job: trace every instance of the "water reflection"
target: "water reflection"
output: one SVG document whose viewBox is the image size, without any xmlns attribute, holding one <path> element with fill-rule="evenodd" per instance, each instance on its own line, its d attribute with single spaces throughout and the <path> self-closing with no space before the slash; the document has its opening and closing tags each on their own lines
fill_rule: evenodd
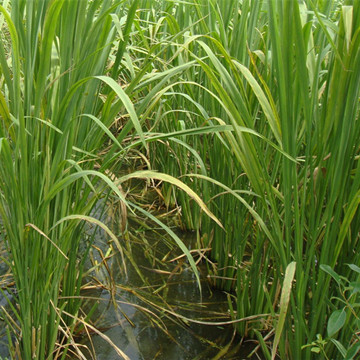
<svg viewBox="0 0 360 360">
<path fill-rule="evenodd" d="M 186 319 L 208 322 L 226 321 L 230 320 L 228 312 L 228 298 L 223 292 L 212 289 L 206 279 L 206 265 L 200 266 L 202 292 L 200 293 L 195 276 L 184 257 L 174 261 L 168 261 L 179 256 L 179 251 L 164 240 L 161 235 L 138 233 L 130 235 L 124 243 L 124 258 L 118 252 L 109 254 L 107 238 L 100 230 L 96 230 L 96 239 L 89 260 L 85 266 L 90 269 L 84 280 L 87 285 L 82 295 L 88 299 L 83 306 L 84 313 L 88 313 L 94 304 L 98 304 L 91 318 L 92 323 L 132 360 L 147 360 L 154 359 L 161 360 L 244 359 L 249 352 L 249 347 L 239 347 L 240 340 L 234 337 L 233 326 L 212 326 L 195 323 Z M 83 330 L 75 335 L 76 341 L 86 345 L 91 351 L 81 349 L 88 360 L 93 358 L 91 352 L 96 354 L 96 360 L 106 360 L 119 359 L 119 356 L 113 347 L 100 336 L 92 332 L 90 341 Z M 0 341 L 0 357 L 9 357 L 4 327 Z M 194 247 L 195 235 L 183 234 L 182 239 L 189 248 Z M 0 298 L 1 305 L 6 302 L 5 298 Z M 127 271 L 124 271 L 124 259 Z M 105 262 L 107 266 L 98 266 Z M 7 269 L 1 268 L 3 274 Z"/>
<path fill-rule="evenodd" d="M 150 235 L 146 238 L 146 243 L 133 242 L 128 250 L 126 259 L 127 277 L 115 268 L 122 265 L 118 255 L 110 260 L 108 264 L 114 272 L 113 278 L 117 284 L 115 299 L 119 302 L 115 307 L 112 302 L 108 291 L 103 290 L 100 296 L 102 300 L 94 316 L 98 320 L 96 324 L 131 360 L 147 360 L 152 359 L 165 360 L 216 359 L 243 359 L 250 350 L 238 347 L 239 339 L 233 339 L 234 331 L 232 326 L 212 326 L 199 324 L 174 316 L 169 313 L 175 313 L 188 319 L 194 319 L 208 322 L 225 321 L 230 320 L 228 312 L 228 298 L 222 291 L 214 291 L 206 280 L 206 268 L 202 267 L 202 293 L 200 293 L 195 276 L 182 257 L 179 261 L 159 263 L 158 259 L 171 257 L 165 255 L 170 249 Z M 96 360 L 110 360 L 119 358 L 115 350 L 98 335 L 94 335 L 91 340 L 96 351 Z M 183 242 L 189 245 L 194 242 L 194 237 L 184 233 Z M 178 256 L 175 250 L 171 250 L 172 257 Z"/>
</svg>

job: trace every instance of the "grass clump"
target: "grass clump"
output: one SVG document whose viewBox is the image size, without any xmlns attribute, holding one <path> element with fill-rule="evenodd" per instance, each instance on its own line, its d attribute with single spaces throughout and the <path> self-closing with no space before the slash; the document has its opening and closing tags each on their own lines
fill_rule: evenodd
<svg viewBox="0 0 360 360">
<path fill-rule="evenodd" d="M 0 21 L 4 32 L 0 39 L 0 113 L 1 117 L 0 138 L 0 211 L 8 257 L 7 262 L 13 273 L 16 289 L 13 294 L 16 305 L 11 305 L 13 316 L 7 315 L 11 356 L 20 359 L 45 359 L 66 358 L 71 351 L 76 357 L 84 358 L 72 335 L 77 324 L 84 325 L 84 319 L 80 318 L 82 275 L 85 263 L 94 235 L 86 243 L 84 236 L 86 223 L 99 227 L 110 236 L 112 249 L 122 253 L 120 241 L 105 224 L 93 216 L 93 209 L 105 204 L 105 196 L 115 197 L 121 203 L 125 218 L 127 206 L 148 216 L 172 236 L 187 256 L 199 282 L 198 273 L 190 253 L 175 233 L 146 211 L 127 200 L 121 184 L 134 178 L 153 179 L 169 182 L 187 192 L 209 216 L 218 221 L 194 191 L 174 177 L 149 170 L 132 173 L 119 177 L 113 172 L 125 163 L 128 150 L 135 146 L 145 147 L 150 135 L 143 132 L 147 112 L 157 92 L 176 71 L 152 74 L 152 63 L 156 61 L 157 44 L 148 44 L 137 15 L 140 1 L 123 1 L 101 0 L 89 1 L 51 0 L 47 1 L 5 1 L 0 7 Z M 130 44 L 130 34 L 133 28 L 138 30 L 131 35 L 144 41 L 135 51 L 144 55 L 144 47 L 149 52 L 132 64 L 127 48 Z M 126 230 L 126 218 L 122 225 L 121 234 Z M 115 349 L 120 356 L 127 358 L 120 349 Z"/>
<path fill-rule="evenodd" d="M 188 199 L 174 195 L 183 207 L 185 227 L 200 229 L 218 264 L 214 278 L 217 285 L 235 292 L 237 308 L 233 315 L 240 319 L 253 314 L 272 314 L 267 321 L 240 323 L 237 330 L 245 336 L 258 336 L 267 357 L 271 357 L 263 339 L 271 339 L 278 326 L 280 294 L 286 268 L 292 261 L 297 263 L 289 301 L 289 309 L 277 352 L 282 359 L 309 359 L 315 356 L 309 347 L 302 347 L 316 340 L 317 333 L 325 336 L 327 320 L 331 313 L 328 303 L 336 290 L 327 274 L 320 270 L 320 265 L 328 265 L 340 272 L 347 271 L 345 263 L 358 263 L 358 232 L 359 80 L 359 30 L 359 3 L 355 1 L 338 2 L 288 1 L 237 1 L 225 2 L 196 0 L 178 4 L 172 15 L 177 20 L 177 29 L 186 29 L 182 37 L 178 37 L 173 49 L 178 56 L 168 56 L 167 64 L 181 60 L 195 63 L 168 92 L 163 106 L 167 121 L 158 124 L 161 129 L 183 129 L 208 128 L 212 135 L 190 136 L 184 133 L 182 152 L 178 141 L 172 145 L 175 155 L 158 148 L 157 166 L 179 176 L 191 173 L 197 180 L 194 184 L 224 225 L 226 232 L 198 217 L 198 212 Z M 351 326 L 343 326 L 341 337 L 351 337 Z M 330 354 L 336 348 L 329 342 L 325 351 Z M 171 33 L 174 26 L 166 29 Z M 206 185 L 199 179 L 206 179 Z"/>
<path fill-rule="evenodd" d="M 11 350 L 13 358 L 32 359 L 48 359 L 64 357 L 72 340 L 72 333 L 80 303 L 77 297 L 80 292 L 83 263 L 87 253 L 80 254 L 79 249 L 84 221 L 94 221 L 88 217 L 106 185 L 121 197 L 119 190 L 104 174 L 104 170 L 94 171 L 95 166 L 99 161 L 99 151 L 103 148 L 112 119 L 104 114 L 103 108 L 107 103 L 100 96 L 107 80 L 94 77 L 107 72 L 108 59 L 115 33 L 110 14 L 122 15 L 123 11 L 118 5 L 108 1 L 79 2 L 58 0 L 38 2 L 12 2 L 5 7 L 0 7 L 3 24 L 8 30 L 8 36 L 1 39 L 0 58 L 2 79 L 0 96 L 2 121 L 0 145 L 0 180 L 1 194 L 0 211 L 6 234 L 5 239 L 9 257 L 8 261 L 13 274 L 17 290 L 15 297 L 18 307 L 12 307 L 17 325 L 9 320 L 9 325 L 17 336 Z"/>
<path fill-rule="evenodd" d="M 2 123 L 0 130 L 0 210 L 6 234 L 10 266 L 16 279 L 18 308 L 14 308 L 21 330 L 14 345 L 13 354 L 26 359 L 65 356 L 75 322 L 69 314 L 76 317 L 80 302 L 72 297 L 80 292 L 83 258 L 78 255 L 84 220 L 108 229 L 89 215 L 106 187 L 131 209 L 145 213 L 142 208 L 127 201 L 118 185 L 134 178 L 153 179 L 165 183 L 160 191 L 166 206 L 181 205 L 183 228 L 199 230 L 199 242 L 212 247 L 212 258 L 218 262 L 210 267 L 215 284 L 232 293 L 237 306 L 230 311 L 237 320 L 267 313 L 261 320 L 237 322 L 240 335 L 257 337 L 267 358 L 310 359 L 315 356 L 310 345 L 326 337 L 326 325 L 337 304 L 330 302 L 337 290 L 329 274 L 319 266 L 328 266 L 337 273 L 354 276 L 345 265 L 359 263 L 359 157 L 360 3 L 356 1 L 194 0 L 184 1 L 53 1 L 4 2 L 1 11 L 2 26 L 7 29 L 1 37 L 0 56 L 1 75 L 0 112 Z M 121 167 L 128 151 L 141 146 L 146 150 L 147 169 L 117 178 L 114 166 Z M 321 350 L 329 356 L 336 352 L 336 341 L 353 337 L 346 323 Z M 194 270 L 195 265 L 188 250 L 171 230 L 167 229 L 187 255 Z M 210 219 L 215 215 L 223 226 L 214 226 Z M 268 341 L 275 337 L 276 343 L 271 354 Z M 59 331 L 66 323 L 65 335 L 59 337 Z"/>
</svg>

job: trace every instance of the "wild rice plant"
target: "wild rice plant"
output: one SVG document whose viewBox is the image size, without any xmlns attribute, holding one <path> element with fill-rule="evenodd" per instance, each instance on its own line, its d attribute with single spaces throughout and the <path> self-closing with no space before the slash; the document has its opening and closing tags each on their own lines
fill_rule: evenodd
<svg viewBox="0 0 360 360">
<path fill-rule="evenodd" d="M 82 268 L 86 253 L 79 255 L 79 250 L 83 221 L 99 198 L 99 192 L 105 183 L 112 184 L 102 173 L 93 170 L 99 159 L 98 153 L 105 141 L 104 128 L 110 126 L 112 119 L 103 116 L 104 101 L 100 98 L 101 82 L 93 76 L 105 73 L 111 46 L 115 33 L 110 14 L 121 15 L 122 9 L 108 1 L 81 2 L 63 1 L 49 1 L 12 2 L 9 8 L 0 7 L 7 31 L 1 40 L 0 55 L 2 82 L 1 99 L 2 111 L 0 176 L 1 180 L 1 216 L 5 227 L 10 266 L 16 283 L 16 301 L 20 307 L 13 308 L 19 327 L 16 341 L 11 350 L 13 358 L 34 359 L 56 358 L 66 354 L 69 344 L 73 342 L 71 333 L 75 324 L 74 319 L 62 315 L 63 311 L 76 317 L 80 303 L 76 298 L 80 293 Z M 95 179 L 102 179 L 102 185 Z"/>
<path fill-rule="evenodd" d="M 274 351 L 283 359 L 310 359 L 313 355 L 310 344 L 325 333 L 335 286 L 327 273 L 320 270 L 320 265 L 327 265 L 346 275 L 346 263 L 359 264 L 358 238 L 359 226 L 359 164 L 360 4 L 356 1 L 249 1 L 218 1 L 214 0 L 113 2 L 109 0 L 81 1 L 3 1 L 1 23 L 3 27 L 0 50 L 0 112 L 2 123 L 0 130 L 0 211 L 6 234 L 10 264 L 16 281 L 18 309 L 13 308 L 21 329 L 12 354 L 25 359 L 66 356 L 80 303 L 75 296 L 79 294 L 85 255 L 78 254 L 85 220 L 108 229 L 91 216 L 91 210 L 107 188 L 134 211 L 146 212 L 125 199 L 120 184 L 136 177 L 171 183 L 163 186 L 163 196 L 168 207 L 177 202 L 182 206 L 184 228 L 200 230 L 201 240 L 212 247 L 212 257 L 219 265 L 210 267 L 217 285 L 235 293 L 236 306 L 233 315 L 239 319 L 253 315 L 266 314 L 255 322 L 239 322 L 238 331 L 245 336 L 257 336 L 266 356 L 272 358 L 265 344 L 275 334 Z M 126 159 L 127 150 L 139 146 L 147 150 L 149 169 L 121 177 L 116 177 L 116 171 Z M 201 210 L 214 218 L 198 195 L 207 202 L 225 228 L 217 227 L 201 214 Z M 293 286 L 284 273 L 293 261 L 296 265 Z M 187 249 L 171 230 L 167 229 L 188 256 L 191 266 L 195 265 Z M 351 336 L 345 324 L 338 336 L 340 340 Z M 330 341 L 325 350 L 330 356 L 336 347 Z M 151 167 L 170 173 L 173 177 L 152 171 Z M 184 190 L 191 196 L 183 196 L 172 185 Z M 117 238 L 113 236 L 114 244 L 121 248 Z"/>
<path fill-rule="evenodd" d="M 217 134 L 186 139 L 192 150 L 176 151 L 177 168 L 164 151 L 158 161 L 180 176 L 191 169 L 203 168 L 205 172 L 198 179 L 208 175 L 206 191 L 199 185 L 199 191 L 211 204 L 212 209 L 221 219 L 227 233 L 201 222 L 201 230 L 212 239 L 212 255 L 218 261 L 220 285 L 236 291 L 238 319 L 255 314 L 272 314 L 255 324 L 239 324 L 241 334 L 256 334 L 264 345 L 261 332 L 276 329 L 280 290 L 285 270 L 290 262 L 296 261 L 295 283 L 291 292 L 289 314 L 284 325 L 286 336 L 281 337 L 278 352 L 281 358 L 308 359 L 314 355 L 308 347 L 301 350 L 302 346 L 315 340 L 317 334 L 324 334 L 329 310 L 329 302 L 334 290 L 328 275 L 320 271 L 319 264 L 325 264 L 345 272 L 344 264 L 358 262 L 358 218 L 359 84 L 360 66 L 359 38 L 360 28 L 359 3 L 355 1 L 336 2 L 288 1 L 239 2 L 193 1 L 178 4 L 169 16 L 179 29 L 187 28 L 186 38 L 177 38 L 173 46 L 188 61 L 196 60 L 197 64 L 186 72 L 168 94 L 167 110 L 168 129 L 187 128 L 217 124 L 228 124 L 232 130 Z M 192 205 L 181 202 L 186 219 L 192 217 L 187 211 Z M 200 154 L 201 161 L 191 161 L 194 150 Z M 185 222 L 190 227 L 200 223 L 199 218 L 195 223 Z M 222 187 L 223 195 L 216 194 Z"/>
<path fill-rule="evenodd" d="M 145 110 L 150 104 L 153 83 L 160 83 L 155 90 L 162 86 L 161 77 L 171 77 L 171 73 L 151 75 L 152 54 L 157 47 L 151 43 L 148 56 L 142 56 L 148 62 L 136 76 L 127 48 L 130 32 L 136 25 L 135 17 L 139 2 L 100 0 L 91 1 L 48 0 L 44 1 L 5 1 L 0 8 L 3 31 L 0 41 L 0 106 L 1 123 L 0 132 L 0 212 L 6 235 L 5 240 L 9 257 L 8 262 L 14 276 L 16 287 L 14 294 L 17 306 L 11 306 L 15 316 L 14 321 L 8 317 L 9 331 L 16 335 L 15 342 L 10 341 L 12 358 L 41 359 L 65 358 L 69 350 L 83 357 L 74 343 L 72 335 L 78 321 L 85 322 L 78 317 L 83 266 L 92 241 L 80 252 L 85 221 L 99 226 L 108 233 L 114 247 L 121 251 L 119 240 L 105 225 L 91 215 L 92 210 L 108 190 L 124 204 L 130 207 L 121 188 L 121 183 L 134 177 L 170 182 L 186 191 L 214 218 L 197 195 L 177 179 L 158 173 L 144 171 L 116 178 L 112 166 L 120 167 L 128 151 L 123 145 L 124 138 L 138 136 L 141 144 L 145 145 L 145 136 L 142 130 Z M 192 267 L 196 271 L 191 255 L 176 235 L 152 215 L 147 214 L 172 235 L 188 256 Z M 111 132 L 118 118 L 126 118 L 124 129 Z M 140 27 L 136 34 L 147 43 Z M 136 111 L 130 96 L 137 101 Z M 133 209 L 147 213 L 133 204 Z M 150 98 L 141 95 L 149 92 Z"/>
</svg>

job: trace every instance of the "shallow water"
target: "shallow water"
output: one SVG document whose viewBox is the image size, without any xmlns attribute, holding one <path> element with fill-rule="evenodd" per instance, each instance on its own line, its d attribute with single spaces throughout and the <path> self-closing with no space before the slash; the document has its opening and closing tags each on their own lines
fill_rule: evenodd
<svg viewBox="0 0 360 360">
<path fill-rule="evenodd" d="M 127 277 L 120 270 L 114 279 L 117 284 L 116 300 L 129 304 L 120 304 L 117 310 L 111 302 L 108 291 L 102 291 L 99 297 L 108 301 L 102 301 L 93 317 L 99 319 L 97 324 L 110 339 L 133 360 L 164 359 L 177 360 L 204 359 L 244 359 L 250 351 L 251 346 L 238 346 L 240 340 L 234 336 L 234 331 L 231 325 L 223 326 L 205 325 L 178 318 L 170 314 L 170 311 L 195 321 L 216 322 L 225 322 L 230 320 L 228 312 L 228 300 L 226 294 L 220 291 L 212 289 L 206 279 L 206 266 L 201 266 L 201 280 L 202 293 L 200 293 L 195 276 L 189 267 L 185 258 L 172 262 L 156 263 L 155 258 L 159 259 L 166 256 L 166 252 L 170 252 L 168 259 L 174 258 L 180 252 L 176 250 L 170 250 L 160 241 L 150 234 L 146 239 L 147 245 L 132 242 L 131 253 L 132 262 L 126 259 Z M 115 350 L 97 335 L 93 335 L 92 341 L 97 354 L 96 359 L 101 360 L 110 360 L 119 358 Z M 194 243 L 194 235 L 183 234 L 182 238 L 187 247 Z M 112 259 L 111 269 L 116 268 L 116 264 L 120 264 L 119 255 L 117 259 Z M 145 256 L 149 248 L 153 255 Z M 153 312 L 156 316 L 148 314 L 146 310 Z M 127 317 L 131 320 L 132 324 L 124 318 Z M 143 280 L 139 275 L 139 270 L 143 276 Z M 170 273 L 175 270 L 174 274 Z"/>
<path fill-rule="evenodd" d="M 107 269 L 103 266 L 87 274 L 88 287 L 82 294 L 90 299 L 84 305 L 85 313 L 97 302 L 97 307 L 91 318 L 94 326 L 104 334 L 132 360 L 145 360 L 156 359 L 160 360 L 223 359 L 245 359 L 253 346 L 239 346 L 241 340 L 234 336 L 234 331 L 231 325 L 212 326 L 195 323 L 188 320 L 211 322 L 225 322 L 230 320 L 228 312 L 228 299 L 225 293 L 211 288 L 206 278 L 206 266 L 200 266 L 201 274 L 201 295 L 194 275 L 184 257 L 174 261 L 169 261 L 182 253 L 175 247 L 167 245 L 161 234 L 147 233 L 138 233 L 132 235 L 127 241 L 123 241 L 126 273 L 124 269 L 123 257 L 118 253 L 107 259 Z M 113 347 L 98 335 L 92 333 L 90 339 L 80 334 L 75 340 L 95 351 L 97 360 L 111 360 L 120 358 Z M 98 232 L 87 268 L 91 268 L 95 263 L 101 263 L 102 259 L 101 252 L 105 256 L 108 246 L 107 239 L 101 231 Z M 4 327 L 4 323 L 0 324 L 0 358 L 8 356 Z M 193 234 L 182 234 L 183 241 L 190 249 L 194 244 L 195 238 Z M 91 354 L 82 348 L 85 358 L 92 359 Z M 1 305 L 5 305 L 6 301 L 2 296 L 0 300 Z"/>
</svg>

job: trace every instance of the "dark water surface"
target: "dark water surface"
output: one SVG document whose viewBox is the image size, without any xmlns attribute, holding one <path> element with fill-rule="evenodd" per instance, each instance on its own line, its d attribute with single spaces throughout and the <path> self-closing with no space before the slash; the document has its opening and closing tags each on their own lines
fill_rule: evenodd
<svg viewBox="0 0 360 360">
<path fill-rule="evenodd" d="M 132 246 L 126 257 L 127 275 L 120 271 L 121 263 L 120 254 L 108 262 L 117 285 L 116 292 L 117 308 L 113 305 L 109 291 L 103 290 L 97 296 L 102 299 L 93 317 L 98 320 L 97 326 L 132 360 L 147 360 L 151 359 L 168 360 L 215 359 L 245 359 L 250 350 L 249 346 L 240 346 L 240 339 L 234 336 L 233 325 L 206 325 L 188 321 L 191 320 L 207 322 L 226 322 L 230 320 L 228 309 L 228 298 L 225 293 L 211 288 L 206 278 L 206 266 L 201 266 L 201 295 L 195 276 L 184 257 L 174 261 L 169 261 L 180 254 L 178 250 L 167 247 L 162 239 L 158 239 L 152 234 L 141 240 L 128 239 Z M 98 360 L 110 360 L 119 358 L 114 348 L 98 335 L 93 335 L 92 340 Z M 182 239 L 187 246 L 194 245 L 194 234 L 182 234 Z M 172 312 L 184 317 L 180 318 L 169 313 Z M 163 258 L 167 258 L 163 263 L 159 260 Z M 89 342 L 85 343 L 90 347 Z"/>
<path fill-rule="evenodd" d="M 96 302 L 97 306 L 91 318 L 92 323 L 132 360 L 166 360 L 245 359 L 253 347 L 250 343 L 240 344 L 240 339 L 234 335 L 233 325 L 203 325 L 189 320 L 208 322 L 226 322 L 230 320 L 228 309 L 228 297 L 225 293 L 211 288 L 207 279 L 206 265 L 200 266 L 201 276 L 201 294 L 195 276 L 191 270 L 185 257 L 170 261 L 182 254 L 177 248 L 168 244 L 162 235 L 146 234 L 140 232 L 132 235 L 123 243 L 125 254 L 110 254 L 106 261 L 107 266 L 100 266 L 87 273 L 86 280 L 88 285 L 82 296 L 88 298 L 84 306 L 85 314 Z M 113 347 L 99 335 L 92 333 L 90 339 L 82 333 L 76 337 L 76 341 L 95 350 L 97 360 L 111 360 L 120 358 Z M 99 230 L 87 267 L 89 269 L 102 262 L 109 248 L 106 237 Z M 8 355 L 4 324 L 1 320 L 0 356 L 4 358 Z M 191 234 L 182 234 L 183 242 L 190 248 L 194 245 L 195 237 Z M 83 347 L 82 352 L 88 360 L 93 358 Z M 6 300 L 1 296 L 0 305 L 6 305 Z M 2 274 L 7 270 L 2 267 Z"/>
</svg>

